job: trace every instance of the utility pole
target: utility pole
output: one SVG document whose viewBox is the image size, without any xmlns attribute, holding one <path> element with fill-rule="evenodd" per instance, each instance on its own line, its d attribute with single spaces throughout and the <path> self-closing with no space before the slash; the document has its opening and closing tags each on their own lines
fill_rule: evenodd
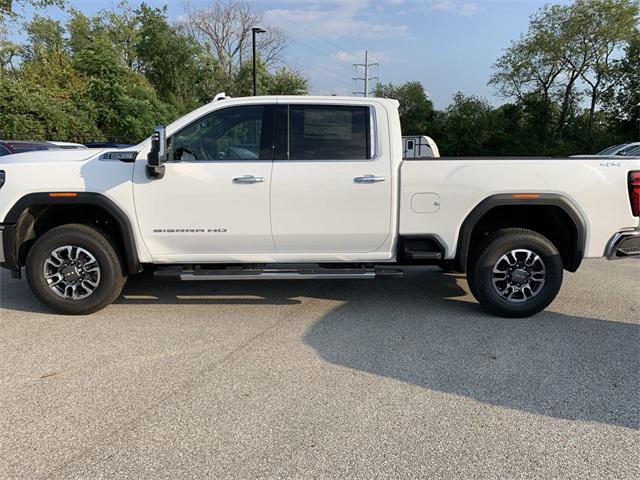
<svg viewBox="0 0 640 480">
<path fill-rule="evenodd" d="M 363 92 L 352 92 L 356 95 L 362 93 L 365 98 L 371 93 L 369 90 L 369 80 L 379 80 L 379 77 L 369 77 L 369 67 L 374 66 L 379 66 L 379 63 L 369 63 L 368 58 L 368 51 L 365 50 L 365 59 L 363 64 L 353 64 L 357 71 L 357 67 L 364 67 L 364 77 L 354 77 L 353 80 L 357 82 L 358 81 L 364 81 L 364 88 Z"/>
<path fill-rule="evenodd" d="M 252 64 L 253 70 L 252 68 L 253 91 L 253 96 L 257 96 L 257 66 L 256 43 L 256 34 L 261 33 L 265 33 L 265 30 L 258 27 L 252 27 Z"/>
</svg>

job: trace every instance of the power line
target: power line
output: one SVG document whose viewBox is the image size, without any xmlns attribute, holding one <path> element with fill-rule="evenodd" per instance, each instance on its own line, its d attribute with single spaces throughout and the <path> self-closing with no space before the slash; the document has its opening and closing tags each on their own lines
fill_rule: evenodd
<svg viewBox="0 0 640 480">
<path fill-rule="evenodd" d="M 353 66 L 352 65 L 337 59 L 336 57 L 323 51 L 309 45 L 303 43 L 297 40 L 292 39 L 291 42 L 303 47 L 310 51 L 319 55 L 322 55 L 326 57 L 330 60 L 336 63 L 338 67 L 347 69 L 351 70 Z"/>
<path fill-rule="evenodd" d="M 343 90 L 342 88 L 334 86 L 329 85 L 322 82 L 312 81 L 311 83 L 313 88 L 310 90 L 327 90 L 325 91 L 330 92 L 333 94 L 337 94 L 339 90 Z M 322 88 L 317 88 L 319 87 L 324 87 Z"/>
<path fill-rule="evenodd" d="M 364 90 L 362 93 L 366 96 L 370 93 L 368 89 L 370 80 L 377 80 L 379 77 L 369 77 L 369 66 L 378 66 L 378 63 L 368 63 L 368 52 L 365 52 L 365 64 L 351 64 L 324 50 L 305 43 L 299 40 L 291 39 L 291 42 L 317 55 L 321 55 L 329 59 L 336 66 L 333 68 L 339 67 L 345 70 L 345 75 L 347 70 L 351 73 L 351 69 L 355 67 L 357 74 L 357 66 L 365 66 L 365 77 L 360 77 L 352 78 L 357 86 L 357 80 L 364 80 Z M 255 2 L 263 6 L 268 11 L 277 15 L 305 32 L 338 49 L 338 51 L 344 51 L 343 47 L 319 35 L 308 28 L 289 18 L 285 15 L 274 9 L 261 0 L 255 0 Z M 327 69 L 321 70 L 314 66 L 303 66 L 303 68 L 312 69 L 319 74 L 333 82 L 337 82 L 342 78 L 340 74 Z M 326 83 L 314 81 L 313 83 L 328 86 L 330 86 Z M 332 79 L 330 75 L 337 77 Z"/>
<path fill-rule="evenodd" d="M 342 52 L 343 47 L 322 37 L 306 27 L 303 26 L 287 17 L 276 10 L 274 10 L 264 2 L 260 0 L 254 0 L 265 8 L 286 20 L 291 23 L 295 25 L 304 31 L 310 34 L 332 46 Z M 348 63 L 336 57 L 332 56 L 335 60 L 341 62 L 350 67 Z"/>
<path fill-rule="evenodd" d="M 322 64 L 309 65 L 303 62 L 305 60 L 293 55 L 289 57 L 296 62 L 294 66 L 299 66 L 300 68 L 313 70 L 319 74 L 326 77 L 331 79 L 331 80 L 343 82 L 344 80 L 344 76 L 329 69 L 323 68 Z"/>
</svg>

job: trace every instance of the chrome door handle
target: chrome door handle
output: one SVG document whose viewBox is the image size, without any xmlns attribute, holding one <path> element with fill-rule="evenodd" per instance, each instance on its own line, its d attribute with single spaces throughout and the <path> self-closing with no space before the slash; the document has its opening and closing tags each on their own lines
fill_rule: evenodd
<svg viewBox="0 0 640 480">
<path fill-rule="evenodd" d="M 251 175 L 244 175 L 242 176 L 233 178 L 233 183 L 242 184 L 250 184 L 261 183 L 265 181 L 265 177 L 258 177 Z"/>
<path fill-rule="evenodd" d="M 365 184 L 374 183 L 385 181 L 385 177 L 372 175 L 366 175 L 362 176 L 359 176 L 354 178 L 354 182 L 357 183 Z"/>
</svg>

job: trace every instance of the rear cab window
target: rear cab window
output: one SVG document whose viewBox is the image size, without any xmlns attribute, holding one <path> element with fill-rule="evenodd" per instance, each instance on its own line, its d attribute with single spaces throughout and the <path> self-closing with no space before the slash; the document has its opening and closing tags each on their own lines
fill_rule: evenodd
<svg viewBox="0 0 640 480">
<path fill-rule="evenodd" d="M 333 105 L 314 105 L 292 104 L 288 107 L 289 113 L 288 118 L 289 160 L 365 160 L 372 159 L 372 118 L 371 107 L 367 106 Z"/>
</svg>

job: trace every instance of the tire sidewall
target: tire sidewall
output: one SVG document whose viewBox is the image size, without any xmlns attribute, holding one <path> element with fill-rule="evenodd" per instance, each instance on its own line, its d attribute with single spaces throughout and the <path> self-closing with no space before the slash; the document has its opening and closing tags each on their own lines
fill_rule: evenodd
<svg viewBox="0 0 640 480">
<path fill-rule="evenodd" d="M 120 266 L 111 247 L 103 236 L 104 244 L 86 231 L 65 228 L 51 230 L 38 239 L 30 250 L 27 258 L 26 267 L 27 278 L 30 286 L 34 292 L 43 303 L 57 312 L 67 314 L 87 314 L 98 310 L 108 303 L 115 289 L 119 289 L 117 278 Z M 60 297 L 50 288 L 44 277 L 44 263 L 54 249 L 66 245 L 78 246 L 86 250 L 94 256 L 100 268 L 100 283 L 93 293 L 84 299 L 73 300 Z M 93 230 L 95 235 L 99 235 L 98 231 Z"/>
<path fill-rule="evenodd" d="M 563 277 L 563 264 L 560 254 L 552 243 L 545 238 L 536 234 L 528 234 L 522 235 L 514 234 L 500 237 L 491 242 L 479 257 L 475 265 L 473 274 L 474 294 L 483 306 L 493 313 L 507 317 L 526 317 L 545 309 L 555 298 L 561 286 Z M 516 249 L 528 249 L 540 256 L 546 268 L 546 281 L 541 292 L 529 300 L 520 303 L 510 302 L 499 295 L 493 284 L 493 267 L 504 254 Z"/>
</svg>

